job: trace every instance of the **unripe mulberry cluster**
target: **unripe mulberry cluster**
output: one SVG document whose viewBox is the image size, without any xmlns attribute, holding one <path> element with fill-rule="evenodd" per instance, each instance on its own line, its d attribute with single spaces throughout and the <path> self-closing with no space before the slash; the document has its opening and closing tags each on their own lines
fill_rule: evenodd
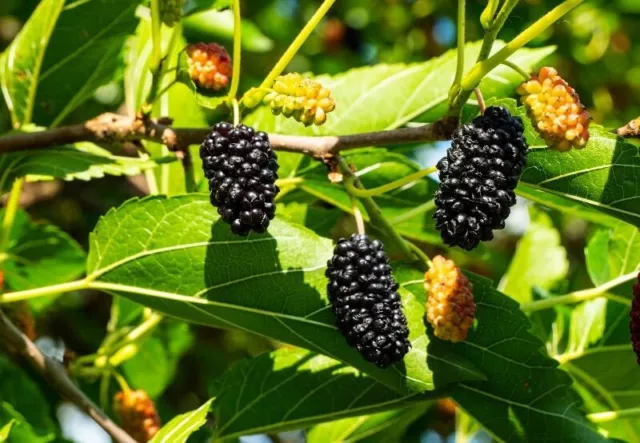
<svg viewBox="0 0 640 443">
<path fill-rule="evenodd" d="M 182 9 L 184 6 L 186 0 L 160 0 L 160 17 L 162 22 L 166 25 L 170 27 L 174 26 L 180 19 L 182 15 Z"/>
<path fill-rule="evenodd" d="M 230 225 L 233 232 L 239 235 L 247 235 L 251 230 L 264 233 L 275 215 L 275 198 L 280 189 L 274 184 L 277 178 L 278 165 L 276 153 L 272 150 L 267 133 L 256 131 L 252 128 L 244 125 L 234 126 L 224 121 L 215 125 L 211 133 L 205 138 L 200 149 L 204 172 L 209 184 L 211 203 L 216 207 L 223 220 Z"/>
<path fill-rule="evenodd" d="M 472 290 L 473 286 L 452 260 L 448 260 L 441 256 L 437 256 L 433 259 L 431 268 L 425 274 L 425 288 L 427 299 L 426 313 L 428 322 L 433 327 L 435 335 L 440 339 L 458 342 L 466 339 L 474 320 L 476 307 Z"/>
<path fill-rule="evenodd" d="M 348 239 L 340 239 L 334 249 L 334 255 L 328 263 L 326 274 L 329 280 L 328 293 L 337 322 L 338 327 L 350 346 L 356 347 L 366 360 L 382 368 L 401 360 L 411 346 L 408 338 L 409 332 L 406 318 L 403 312 L 396 282 L 381 242 L 377 240 L 370 240 L 368 236 L 363 234 L 354 234 Z"/>
<path fill-rule="evenodd" d="M 281 113 L 286 117 L 291 117 L 307 126 L 314 124 L 319 126 L 325 123 L 327 114 L 335 109 L 335 102 L 331 97 L 331 91 L 320 84 L 308 78 L 304 78 L 298 73 L 291 73 L 277 77 L 271 91 L 263 99 L 263 103 L 269 106 L 273 114 L 277 115 Z"/>
<path fill-rule="evenodd" d="M 232 62 L 228 53 L 225 48 L 215 43 L 199 43 L 186 46 L 186 51 L 189 75 L 193 81 L 198 87 L 218 91 L 227 87 L 229 83 L 232 72 Z"/>
<path fill-rule="evenodd" d="M 638 364 L 640 364 L 640 275 L 639 273 L 637 283 L 633 287 L 633 299 L 630 314 L 630 319 L 629 324 L 631 340 L 634 352 L 636 353 Z"/>
<path fill-rule="evenodd" d="M 121 421 L 123 429 L 135 440 L 139 443 L 145 443 L 151 440 L 161 428 L 161 423 L 154 403 L 144 390 L 129 390 L 117 393 L 114 398 L 113 407 L 114 411 Z"/>
<path fill-rule="evenodd" d="M 534 124 L 548 144 L 550 148 L 560 151 L 566 151 L 572 148 L 583 148 L 589 139 L 589 133 L 588 129 L 590 118 L 577 93 L 558 73 L 553 67 L 543 67 L 537 75 L 533 75 L 530 80 L 523 83 L 517 90 L 521 96 L 521 101 L 528 110 Z"/>
<path fill-rule="evenodd" d="M 512 117 L 508 111 L 501 107 L 488 107 L 484 114 L 476 118 L 470 123 L 460 127 L 453 134 L 452 145 L 448 150 L 446 156 L 438 162 L 440 186 L 435 195 L 436 210 L 434 216 L 443 241 L 450 246 L 458 246 L 467 250 L 472 250 L 482 241 L 492 240 L 494 229 L 503 229 L 511 208 L 516 202 L 514 191 L 525 164 L 528 147 L 523 135 L 523 125 L 520 117 Z"/>
</svg>

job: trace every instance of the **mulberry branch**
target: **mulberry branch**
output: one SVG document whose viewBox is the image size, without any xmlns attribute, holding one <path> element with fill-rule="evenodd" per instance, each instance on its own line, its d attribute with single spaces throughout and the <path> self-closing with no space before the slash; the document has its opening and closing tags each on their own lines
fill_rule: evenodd
<svg viewBox="0 0 640 443">
<path fill-rule="evenodd" d="M 152 119 L 146 116 L 133 117 L 110 113 L 106 113 L 84 123 L 61 127 L 35 132 L 10 134 L 0 137 L 0 154 L 32 149 L 42 149 L 54 146 L 86 141 L 103 144 L 117 144 L 142 140 L 147 140 L 161 143 L 174 150 L 181 150 L 186 146 L 200 144 L 210 132 L 210 128 L 173 128 L 169 118 Z M 362 147 L 388 145 L 431 141 L 448 140 L 457 124 L 457 119 L 445 119 L 423 126 L 340 136 L 303 136 L 268 134 L 274 150 L 301 153 L 319 159 L 330 157 L 342 151 Z"/>
</svg>

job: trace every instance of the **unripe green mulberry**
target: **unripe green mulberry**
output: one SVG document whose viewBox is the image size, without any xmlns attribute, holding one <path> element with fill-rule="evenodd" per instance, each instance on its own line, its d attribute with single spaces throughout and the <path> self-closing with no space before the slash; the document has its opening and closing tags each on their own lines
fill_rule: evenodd
<svg viewBox="0 0 640 443">
<path fill-rule="evenodd" d="M 292 73 L 277 77 L 271 91 L 264 96 L 263 103 L 271 108 L 272 113 L 276 115 L 281 113 L 286 117 L 292 117 L 306 126 L 313 124 L 320 126 L 326 122 L 326 114 L 335 110 L 335 102 L 331 97 L 331 91 L 320 84 L 308 78 L 304 78 L 298 73 Z"/>
<path fill-rule="evenodd" d="M 533 75 L 530 80 L 522 84 L 517 90 L 521 96 L 521 101 L 527 108 L 535 126 L 552 149 L 560 151 L 567 151 L 574 147 L 579 149 L 584 147 L 589 139 L 589 133 L 588 129 L 590 117 L 582 104 L 578 95 L 575 91 L 558 73 L 553 67 L 543 67 L 537 75 Z"/>
<path fill-rule="evenodd" d="M 426 309 L 427 319 L 433 328 L 436 336 L 441 339 L 456 342 L 465 340 L 469 330 L 473 323 L 476 309 L 472 291 L 473 286 L 452 260 L 448 260 L 441 256 L 437 256 L 433 259 L 431 268 L 425 274 L 425 288 L 428 299 Z"/>
<path fill-rule="evenodd" d="M 151 440 L 160 429 L 161 423 L 154 403 L 144 390 L 128 390 L 119 392 L 114 397 L 113 409 L 119 418 L 125 431 L 133 437 L 138 443 L 145 443 Z"/>
<path fill-rule="evenodd" d="M 184 5 L 186 0 L 160 0 L 160 17 L 162 22 L 169 27 L 173 27 L 175 23 L 179 21 L 182 15 L 182 9 Z"/>
</svg>

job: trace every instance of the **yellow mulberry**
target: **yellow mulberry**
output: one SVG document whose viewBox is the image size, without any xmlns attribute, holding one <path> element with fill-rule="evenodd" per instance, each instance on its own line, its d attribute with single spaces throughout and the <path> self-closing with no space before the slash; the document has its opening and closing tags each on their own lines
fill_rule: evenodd
<svg viewBox="0 0 640 443">
<path fill-rule="evenodd" d="M 456 342 L 465 340 L 474 319 L 476 307 L 472 291 L 473 286 L 452 260 L 448 260 L 441 256 L 437 256 L 433 259 L 431 268 L 425 274 L 425 288 L 428 299 L 426 309 L 428 321 L 434 329 L 435 335 L 441 339 Z"/>
<path fill-rule="evenodd" d="M 534 124 L 551 148 L 560 151 L 567 151 L 574 147 L 579 149 L 584 147 L 590 138 L 588 129 L 590 118 L 574 89 L 562 78 L 553 67 L 543 67 L 537 75 L 533 75 L 529 80 L 520 85 L 517 91 L 521 96 L 521 102 L 528 110 Z"/>
<path fill-rule="evenodd" d="M 232 72 L 232 65 L 231 58 L 225 48 L 215 43 L 199 43 L 186 46 L 186 50 L 189 74 L 191 78 L 198 87 L 218 91 L 227 87 L 229 83 Z"/>
<path fill-rule="evenodd" d="M 154 403 L 144 390 L 128 390 L 119 392 L 115 395 L 114 400 L 113 408 L 115 412 L 120 419 L 124 430 L 135 440 L 139 443 L 145 443 L 151 440 L 160 429 L 161 423 Z"/>
<path fill-rule="evenodd" d="M 272 90 L 264 96 L 263 103 L 271 108 L 272 113 L 276 115 L 281 113 L 286 117 L 292 117 L 306 126 L 313 124 L 320 126 L 325 123 L 327 114 L 335 109 L 335 102 L 331 96 L 331 91 L 319 83 L 308 78 L 304 78 L 298 73 L 291 73 L 276 78 Z"/>
</svg>

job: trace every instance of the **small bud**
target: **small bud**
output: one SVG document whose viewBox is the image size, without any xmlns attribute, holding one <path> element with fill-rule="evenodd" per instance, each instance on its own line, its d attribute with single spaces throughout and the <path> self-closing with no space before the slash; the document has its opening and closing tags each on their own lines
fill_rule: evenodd
<svg viewBox="0 0 640 443">
<path fill-rule="evenodd" d="M 434 329 L 434 333 L 438 338 L 454 342 L 464 341 L 467 337 L 468 331 L 473 323 L 476 308 L 472 291 L 472 285 L 452 260 L 448 260 L 441 256 L 437 256 L 433 259 L 431 268 L 425 274 L 425 287 L 427 299 L 426 313 L 428 321 Z"/>
</svg>

